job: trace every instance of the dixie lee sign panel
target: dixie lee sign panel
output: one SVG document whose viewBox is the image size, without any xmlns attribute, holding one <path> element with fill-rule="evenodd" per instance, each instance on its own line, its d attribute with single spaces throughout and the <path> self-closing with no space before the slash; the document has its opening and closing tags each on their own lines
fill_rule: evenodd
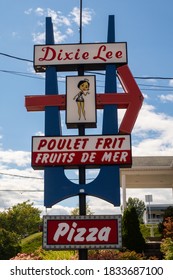
<svg viewBox="0 0 173 280">
<path fill-rule="evenodd" d="M 126 42 L 116 43 L 82 44 L 72 44 L 62 45 L 34 45 L 34 67 L 37 72 L 45 72 L 47 66 L 57 66 L 57 71 L 74 71 L 79 66 L 83 65 L 86 70 L 104 70 L 106 65 L 111 63 L 119 65 L 127 63 L 127 45 Z"/>
<path fill-rule="evenodd" d="M 32 167 L 35 169 L 42 168 L 50 166 L 64 166 L 67 168 L 75 168 L 80 165 L 83 165 L 92 167 L 102 165 L 113 165 L 113 164 L 126 166 L 127 167 L 131 166 L 132 162 L 131 147 L 131 142 L 130 135 L 98 135 L 94 136 L 72 136 L 50 137 L 41 137 L 37 136 L 32 138 Z"/>
<path fill-rule="evenodd" d="M 100 215 L 80 216 L 59 216 L 43 216 L 43 248 L 48 250 L 67 249 L 72 249 L 91 248 L 89 249 L 98 248 L 121 248 L 122 244 L 121 235 L 121 215 L 108 215 L 104 216 Z"/>
</svg>

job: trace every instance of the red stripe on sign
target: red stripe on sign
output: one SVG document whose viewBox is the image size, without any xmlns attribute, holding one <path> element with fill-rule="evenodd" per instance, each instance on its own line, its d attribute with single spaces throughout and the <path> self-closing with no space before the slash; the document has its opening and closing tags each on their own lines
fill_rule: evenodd
<svg viewBox="0 0 173 280">
<path fill-rule="evenodd" d="M 114 165 L 112 164 L 121 165 L 131 165 L 132 161 L 131 151 L 129 150 L 121 150 L 117 151 L 113 150 L 111 151 L 89 151 L 81 152 L 83 151 L 61 152 L 32 152 L 32 167 L 38 168 L 42 168 L 48 166 L 58 166 L 89 165 Z"/>
</svg>

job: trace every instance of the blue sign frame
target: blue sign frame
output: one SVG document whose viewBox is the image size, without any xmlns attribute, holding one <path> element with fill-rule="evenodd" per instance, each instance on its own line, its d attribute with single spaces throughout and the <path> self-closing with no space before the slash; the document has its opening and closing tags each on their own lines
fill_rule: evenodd
<svg viewBox="0 0 173 280">
<path fill-rule="evenodd" d="M 110 202 L 115 206 L 120 206 L 120 175 L 119 166 L 102 166 L 98 175 L 92 182 L 85 184 L 76 184 L 70 181 L 65 175 L 63 167 L 46 167 L 44 173 L 44 205 L 48 208 L 65 199 L 70 197 L 79 195 L 81 191 L 90 196 L 94 196 Z M 62 136 L 61 127 L 61 120 L 59 107 L 54 106 L 47 106 L 45 109 L 45 136 Z M 118 128 L 117 105 L 104 105 L 102 135 L 114 134 L 118 134 Z M 47 95 L 58 94 L 57 73 L 57 67 L 53 66 L 49 66 L 46 70 L 46 79 L 45 94 Z M 115 73 L 116 71 L 116 65 L 106 65 L 105 93 L 113 93 L 117 92 L 117 85 Z M 54 38 L 52 20 L 48 17 L 46 20 L 46 45 L 54 44 Z M 109 16 L 107 42 L 115 42 L 115 31 L 114 16 Z"/>
</svg>

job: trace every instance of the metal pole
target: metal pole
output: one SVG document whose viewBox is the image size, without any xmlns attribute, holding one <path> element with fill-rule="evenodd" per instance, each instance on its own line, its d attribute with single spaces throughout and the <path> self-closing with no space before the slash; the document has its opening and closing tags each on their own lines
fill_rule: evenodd
<svg viewBox="0 0 173 280">
<path fill-rule="evenodd" d="M 86 197 L 85 190 L 80 190 L 79 197 L 79 215 L 86 215 Z M 81 184 L 85 185 L 86 183 L 86 172 L 85 167 L 81 166 L 79 168 L 79 184 Z M 79 260 L 87 260 L 88 258 L 88 250 L 86 249 L 79 249 Z M 79 26 L 80 33 L 80 37 L 79 41 L 81 45 L 82 43 L 82 0 L 80 0 L 80 28 Z M 78 128 L 79 136 L 84 136 L 85 134 L 85 126 L 80 124 Z M 79 67 L 78 70 L 78 76 L 83 76 L 84 74 L 84 69 L 83 67 Z"/>
<path fill-rule="evenodd" d="M 82 41 L 82 0 L 80 0 L 80 25 L 79 29 L 80 35 L 80 40 L 79 41 L 81 45 Z"/>
<path fill-rule="evenodd" d="M 80 190 L 79 197 L 79 215 L 86 215 L 86 197 L 85 190 Z M 81 184 L 85 185 L 86 183 L 86 171 L 84 166 L 80 166 L 79 169 L 79 184 Z M 88 258 L 88 250 L 86 249 L 79 249 L 79 260 L 87 260 Z M 84 136 L 85 134 L 85 126 L 80 124 L 78 128 L 79 136 Z M 82 76 L 84 75 L 84 71 L 83 67 L 80 67 L 78 70 L 78 76 Z"/>
</svg>

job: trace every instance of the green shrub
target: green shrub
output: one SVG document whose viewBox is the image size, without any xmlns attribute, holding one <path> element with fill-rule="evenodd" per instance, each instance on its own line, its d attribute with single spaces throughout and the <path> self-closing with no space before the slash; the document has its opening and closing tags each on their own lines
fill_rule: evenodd
<svg viewBox="0 0 173 280">
<path fill-rule="evenodd" d="M 35 250 L 35 254 L 39 256 L 42 260 L 68 260 L 73 259 L 73 258 L 75 255 L 75 251 L 66 251 L 62 250 L 62 251 L 45 250 L 40 247 L 36 252 Z"/>
<path fill-rule="evenodd" d="M 4 229 L 0 228 L 0 259 L 3 260 L 7 260 L 14 256 L 21 251 L 21 247 L 19 243 L 19 237 L 16 233 L 10 232 Z"/>
<path fill-rule="evenodd" d="M 173 239 L 169 238 L 167 238 L 163 239 L 163 240 L 160 247 L 161 252 L 164 254 L 164 259 L 167 260 L 173 260 Z"/>
<path fill-rule="evenodd" d="M 137 251 L 135 252 L 140 253 L 144 250 L 145 246 L 145 241 L 141 233 L 140 229 L 139 220 L 136 211 L 137 210 L 133 207 L 129 208 L 126 208 L 123 215 L 122 222 L 122 235 L 123 247 L 124 247 L 131 251 Z"/>
<path fill-rule="evenodd" d="M 40 232 L 38 233 L 36 233 L 29 236 L 23 239 L 21 243 L 22 249 L 21 253 L 25 253 L 29 254 L 32 253 L 38 249 L 42 244 L 42 233 Z"/>
<path fill-rule="evenodd" d="M 140 230 L 144 239 L 146 240 L 148 236 L 149 238 L 151 234 L 151 229 L 149 228 L 153 225 L 140 224 Z M 161 234 L 159 232 L 158 225 L 156 226 L 155 224 L 153 229 L 154 237 L 161 237 Z"/>
<path fill-rule="evenodd" d="M 141 254 L 137 253 L 134 251 L 129 251 L 121 252 L 117 250 L 96 250 L 94 251 L 89 251 L 88 259 L 91 260 L 142 260 L 146 258 Z"/>
</svg>

